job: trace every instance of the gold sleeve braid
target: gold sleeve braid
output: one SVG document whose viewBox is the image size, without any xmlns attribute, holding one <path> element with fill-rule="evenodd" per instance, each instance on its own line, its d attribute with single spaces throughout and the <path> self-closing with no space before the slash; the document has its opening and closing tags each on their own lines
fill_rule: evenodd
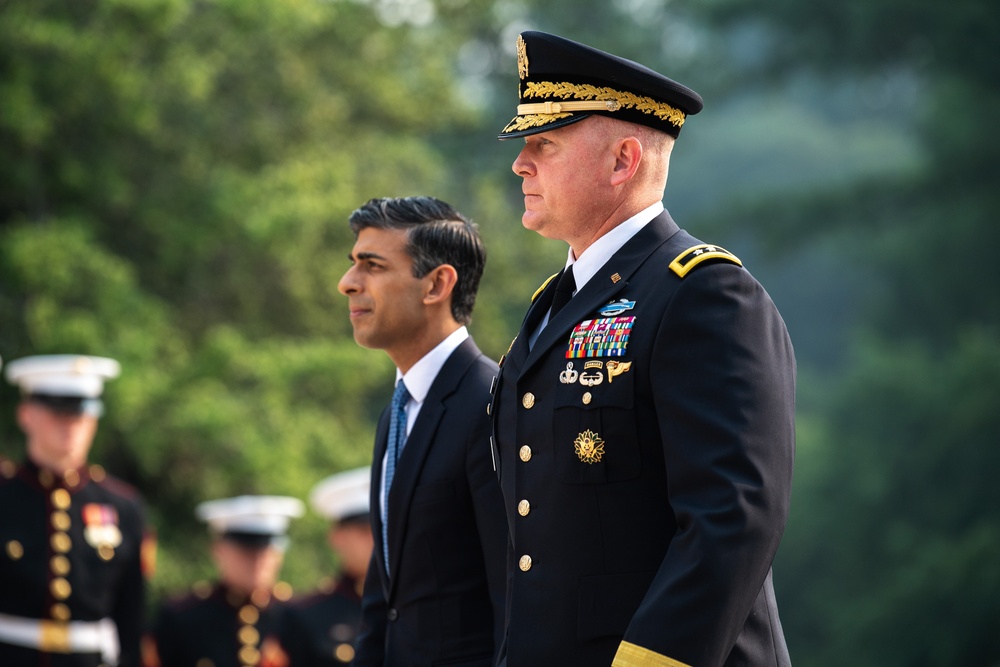
<svg viewBox="0 0 1000 667">
<path fill-rule="evenodd" d="M 612 663 L 612 667 L 690 667 L 689 665 L 629 642 L 622 641 Z"/>
</svg>

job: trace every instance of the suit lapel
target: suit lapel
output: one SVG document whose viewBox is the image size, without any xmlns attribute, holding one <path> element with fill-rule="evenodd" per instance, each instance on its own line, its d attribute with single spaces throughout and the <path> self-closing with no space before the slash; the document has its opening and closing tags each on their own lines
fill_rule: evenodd
<svg viewBox="0 0 1000 667">
<path fill-rule="evenodd" d="M 654 251 L 680 230 L 665 210 L 645 226 L 618 251 L 604 265 L 552 320 L 548 322 L 529 352 L 521 369 L 522 374 L 529 371 L 533 365 L 546 358 L 551 347 L 560 342 L 568 343 L 568 336 L 571 329 L 601 306 L 611 301 L 616 294 L 627 287 L 630 277 Z M 519 338 L 527 338 L 532 330 L 522 330 Z"/>
<path fill-rule="evenodd" d="M 432 384 L 402 451 L 390 492 L 388 505 L 389 527 L 389 553 L 390 563 L 401 563 L 402 549 L 408 524 L 412 497 L 420 479 L 422 469 L 433 448 L 441 422 L 446 413 L 445 401 L 457 388 L 462 378 L 480 353 L 470 336 L 447 359 Z M 393 591 L 396 579 L 393 575 L 389 582 L 389 596 Z"/>
</svg>

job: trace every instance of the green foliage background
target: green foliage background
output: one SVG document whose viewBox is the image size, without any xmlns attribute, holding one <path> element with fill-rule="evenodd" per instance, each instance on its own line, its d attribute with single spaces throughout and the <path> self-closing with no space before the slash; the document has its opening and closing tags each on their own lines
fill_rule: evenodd
<svg viewBox="0 0 1000 667">
<path fill-rule="evenodd" d="M 369 463 L 374 420 L 389 396 L 392 368 L 384 354 L 355 346 L 337 285 L 351 244 L 346 215 L 370 197 L 433 193 L 477 220 L 490 253 L 472 332 L 494 358 L 505 351 L 535 287 L 560 266 L 566 249 L 521 229 L 519 181 L 508 169 L 518 146 L 493 139 L 515 107 L 514 36 L 527 27 L 556 32 L 644 62 L 702 92 L 707 109 L 687 123 L 674 154 L 666 205 L 684 227 L 739 254 L 776 299 L 789 325 L 800 363 L 798 452 L 792 516 L 774 569 L 792 659 L 799 665 L 1000 665 L 994 637 L 1000 604 L 1000 495 L 996 490 L 1000 420 L 1000 266 L 990 257 L 997 240 L 1000 86 L 1000 9 L 985 0 L 942 4 L 880 0 L 821 5 L 780 0 L 255 0 L 0 0 L 0 356 L 80 351 L 120 359 L 123 376 L 111 384 L 93 458 L 143 491 L 161 543 L 153 602 L 211 574 L 206 535 L 191 513 L 200 500 L 244 493 L 306 494 L 327 474 Z M 337 567 L 323 540 L 324 522 L 311 515 L 295 523 L 284 576 L 300 591 Z M 24 442 L 13 420 L 16 391 L 0 386 L 0 454 L 20 458 Z"/>
</svg>

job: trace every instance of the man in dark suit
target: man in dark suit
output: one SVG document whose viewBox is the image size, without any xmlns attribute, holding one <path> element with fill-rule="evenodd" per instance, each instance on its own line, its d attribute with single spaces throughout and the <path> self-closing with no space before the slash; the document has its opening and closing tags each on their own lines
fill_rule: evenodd
<svg viewBox="0 0 1000 667">
<path fill-rule="evenodd" d="M 670 152 L 685 118 L 703 107 L 698 94 L 643 66 L 553 35 L 529 31 L 518 37 L 519 107 L 500 139 L 524 138 L 512 170 L 523 179 L 524 227 L 569 244 L 566 268 L 538 292 L 502 365 L 492 409 L 498 470 L 512 539 L 506 633 L 500 664 L 510 667 L 789 665 L 789 658 L 777 612 L 770 569 L 788 514 L 794 440 L 794 357 L 786 329 L 770 298 L 732 253 L 697 240 L 677 227 L 662 205 Z"/>
<path fill-rule="evenodd" d="M 26 455 L 22 462 L 0 459 L 0 666 L 49 665 L 56 667 L 138 666 L 145 602 L 145 579 L 152 566 L 155 544 L 146 527 L 144 507 L 137 490 L 106 473 L 99 465 L 88 465 L 88 457 L 103 409 L 102 394 L 105 381 L 118 376 L 121 366 L 113 359 L 80 355 L 38 355 L 15 360 L 6 369 L 7 380 L 21 388 L 22 399 L 17 408 L 17 420 L 26 437 Z"/>
<path fill-rule="evenodd" d="M 375 441 L 371 482 L 372 527 L 375 545 L 363 596 L 362 626 L 356 646 L 355 666 L 491 665 L 502 626 L 506 532 L 502 503 L 491 460 L 486 409 L 496 366 L 480 352 L 466 330 L 485 261 L 484 249 L 475 226 L 448 204 L 430 197 L 371 200 L 352 214 L 349 221 L 357 240 L 350 255 L 352 263 L 338 287 L 347 296 L 355 340 L 362 346 L 384 350 L 397 368 L 394 399 L 380 418 Z"/>
</svg>

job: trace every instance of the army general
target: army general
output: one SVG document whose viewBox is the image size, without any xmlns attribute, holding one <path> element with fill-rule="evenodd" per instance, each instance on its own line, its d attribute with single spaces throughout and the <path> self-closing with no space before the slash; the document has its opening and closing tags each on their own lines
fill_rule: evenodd
<svg viewBox="0 0 1000 667">
<path fill-rule="evenodd" d="M 569 244 L 567 265 L 538 292 L 503 363 L 493 399 L 494 448 L 511 538 L 506 633 L 499 664 L 509 667 L 587 666 L 652 667 L 782 666 L 790 664 L 772 587 L 771 566 L 788 514 L 794 441 L 794 354 L 784 324 L 769 296 L 733 254 L 681 231 L 662 204 L 671 150 L 684 122 L 703 107 L 697 93 L 639 64 L 554 35 L 527 31 L 518 38 L 519 103 L 516 115 L 499 137 L 524 141 L 512 169 L 522 180 L 525 228 Z"/>
</svg>

